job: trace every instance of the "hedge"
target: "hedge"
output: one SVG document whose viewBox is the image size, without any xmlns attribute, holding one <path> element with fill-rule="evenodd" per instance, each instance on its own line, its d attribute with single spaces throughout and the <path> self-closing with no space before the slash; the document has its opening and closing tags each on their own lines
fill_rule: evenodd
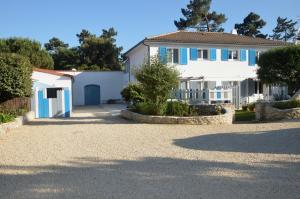
<svg viewBox="0 0 300 199">
<path fill-rule="evenodd" d="M 2 53 L 0 56 L 0 103 L 16 97 L 26 97 L 31 96 L 32 81 L 31 78 L 32 70 L 32 66 L 29 60 L 25 57 L 17 54 L 9 53 Z"/>
<path fill-rule="evenodd" d="M 296 108 L 300 108 L 300 100 L 291 100 L 287 101 L 275 102 L 273 105 L 273 107 L 280 109 L 287 109 Z"/>
<path fill-rule="evenodd" d="M 258 61 L 259 68 L 257 72 L 259 78 L 263 83 L 270 84 L 283 84 L 288 86 L 289 90 L 289 94 L 292 95 L 300 88 L 300 45 L 289 45 L 291 46 L 275 48 L 261 54 Z"/>
</svg>

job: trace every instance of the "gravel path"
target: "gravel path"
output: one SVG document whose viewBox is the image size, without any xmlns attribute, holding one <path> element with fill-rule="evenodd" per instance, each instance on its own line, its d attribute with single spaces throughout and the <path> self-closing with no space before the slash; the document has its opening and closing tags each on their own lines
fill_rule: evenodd
<svg viewBox="0 0 300 199">
<path fill-rule="evenodd" d="M 242 198 L 265 199 L 281 199 L 300 198 L 300 120 L 285 122 L 250 124 L 238 124 L 222 126 L 157 125 L 143 124 L 136 124 L 122 119 L 115 115 L 121 107 L 111 106 L 105 106 L 104 108 L 78 109 L 72 119 L 37 120 L 28 125 L 0 136 L 0 198 L 41 198 L 140 198 L 167 198 L 238 199 Z"/>
</svg>

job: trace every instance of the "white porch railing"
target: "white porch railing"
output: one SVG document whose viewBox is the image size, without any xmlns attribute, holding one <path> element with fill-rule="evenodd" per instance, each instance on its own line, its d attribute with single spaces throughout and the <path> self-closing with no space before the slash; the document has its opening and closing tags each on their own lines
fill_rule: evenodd
<svg viewBox="0 0 300 199">
<path fill-rule="evenodd" d="M 241 99 L 241 104 L 246 104 L 253 103 L 259 100 L 263 100 L 264 99 L 264 95 L 262 94 L 253 94 L 252 96 L 244 97 Z"/>
<path fill-rule="evenodd" d="M 179 89 L 172 92 L 171 98 L 179 100 L 188 101 L 191 103 L 210 103 L 208 104 L 219 102 L 228 102 L 228 103 L 232 102 L 232 89 L 225 89 L 221 88 L 223 89 L 201 89 L 203 90 L 193 89 L 188 90 L 186 89 Z"/>
</svg>

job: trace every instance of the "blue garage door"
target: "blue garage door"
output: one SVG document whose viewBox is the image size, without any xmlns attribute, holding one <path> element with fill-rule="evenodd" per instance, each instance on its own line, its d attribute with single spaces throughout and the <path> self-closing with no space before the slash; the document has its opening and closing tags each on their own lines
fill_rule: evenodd
<svg viewBox="0 0 300 199">
<path fill-rule="evenodd" d="M 98 85 L 88 85 L 86 86 L 85 87 L 85 105 L 99 105 L 100 103 L 100 86 Z"/>
</svg>

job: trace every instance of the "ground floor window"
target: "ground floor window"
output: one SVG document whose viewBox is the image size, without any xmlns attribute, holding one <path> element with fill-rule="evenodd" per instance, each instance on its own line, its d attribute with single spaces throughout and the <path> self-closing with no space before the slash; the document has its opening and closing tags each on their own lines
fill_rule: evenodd
<svg viewBox="0 0 300 199">
<path fill-rule="evenodd" d="M 62 90 L 62 88 L 47 88 L 47 98 L 57 98 L 57 91 Z"/>
</svg>

